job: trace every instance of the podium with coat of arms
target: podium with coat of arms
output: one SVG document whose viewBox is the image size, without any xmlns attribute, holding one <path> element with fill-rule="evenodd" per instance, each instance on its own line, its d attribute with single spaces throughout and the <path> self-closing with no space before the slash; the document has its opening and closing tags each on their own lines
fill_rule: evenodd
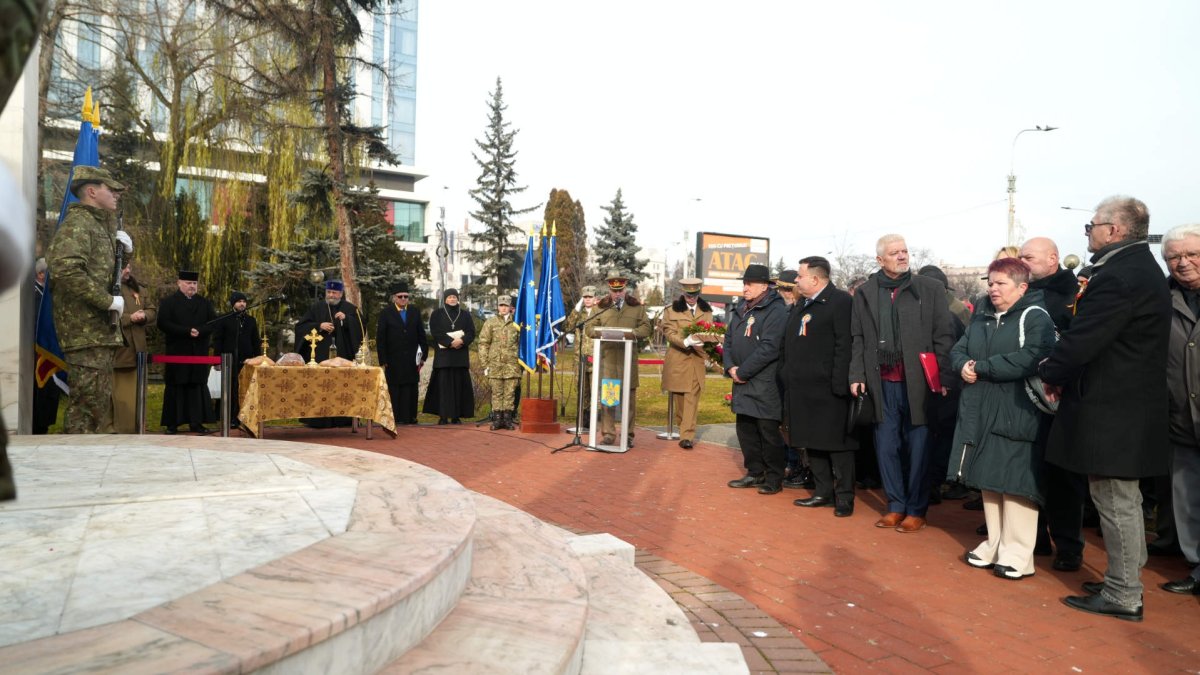
<svg viewBox="0 0 1200 675">
<path fill-rule="evenodd" d="M 630 380 L 633 363 L 633 352 L 636 341 L 628 338 L 628 329 L 615 329 L 606 327 L 598 330 L 600 337 L 594 338 L 593 361 L 591 388 L 592 400 L 596 403 L 591 410 L 588 445 L 606 452 L 628 452 L 629 406 Z M 599 428 L 599 418 L 601 407 L 612 410 L 619 425 L 613 444 L 597 444 L 597 435 Z M 604 377 L 605 370 L 611 371 L 611 366 L 606 369 L 603 361 L 605 350 L 601 348 L 604 343 L 619 343 L 623 345 L 621 369 L 618 371 L 623 375 L 619 378 Z"/>
</svg>

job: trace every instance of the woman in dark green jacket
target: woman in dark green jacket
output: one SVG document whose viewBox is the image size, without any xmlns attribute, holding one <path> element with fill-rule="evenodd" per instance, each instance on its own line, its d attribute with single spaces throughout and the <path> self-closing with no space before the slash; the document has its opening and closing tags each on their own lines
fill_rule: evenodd
<svg viewBox="0 0 1200 675">
<path fill-rule="evenodd" d="M 962 557 L 967 564 L 982 569 L 992 569 L 995 576 L 1015 580 L 1034 574 L 1033 551 L 1036 542 L 1038 509 L 1043 499 L 1039 483 L 1043 448 L 1036 445 L 1039 426 L 1047 421 L 1025 392 L 1025 378 L 1036 373 L 1037 364 L 1051 353 L 1055 340 L 1054 324 L 1043 306 L 1041 290 L 1028 291 L 1029 269 L 1021 260 L 1009 258 L 994 261 L 988 268 L 988 295 L 979 305 L 964 335 L 951 350 L 951 364 L 964 382 L 948 477 L 982 491 L 988 539 Z"/>
</svg>

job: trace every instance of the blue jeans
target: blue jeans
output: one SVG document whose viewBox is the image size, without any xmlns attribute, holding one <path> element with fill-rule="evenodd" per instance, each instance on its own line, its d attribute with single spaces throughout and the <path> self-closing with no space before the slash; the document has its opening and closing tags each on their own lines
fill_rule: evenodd
<svg viewBox="0 0 1200 675">
<path fill-rule="evenodd" d="M 1107 557 L 1107 566 L 1102 594 L 1105 599 L 1122 607 L 1135 608 L 1142 605 L 1143 585 L 1139 576 L 1147 560 L 1142 497 L 1138 480 L 1089 475 L 1088 479 L 1092 498 L 1099 516 Z"/>
<path fill-rule="evenodd" d="M 905 383 L 883 381 L 880 399 L 876 403 L 882 406 L 883 421 L 875 426 L 875 444 L 881 478 L 888 501 L 888 511 L 924 518 L 928 507 L 928 491 L 925 479 L 928 461 L 928 426 L 912 424 L 908 396 Z"/>
</svg>

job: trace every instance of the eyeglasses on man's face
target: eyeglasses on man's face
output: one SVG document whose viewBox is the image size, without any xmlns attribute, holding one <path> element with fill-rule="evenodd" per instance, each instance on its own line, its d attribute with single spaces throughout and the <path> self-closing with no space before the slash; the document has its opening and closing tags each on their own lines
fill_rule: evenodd
<svg viewBox="0 0 1200 675">
<path fill-rule="evenodd" d="M 1090 234 L 1094 228 L 1104 226 L 1112 226 L 1115 224 L 1111 222 L 1097 223 L 1090 222 L 1085 223 L 1084 227 L 1085 233 Z"/>
<path fill-rule="evenodd" d="M 1185 260 L 1194 264 L 1200 264 L 1200 251 L 1191 251 L 1169 255 L 1165 257 L 1165 262 L 1169 265 L 1174 265 L 1179 263 L 1180 261 Z"/>
</svg>

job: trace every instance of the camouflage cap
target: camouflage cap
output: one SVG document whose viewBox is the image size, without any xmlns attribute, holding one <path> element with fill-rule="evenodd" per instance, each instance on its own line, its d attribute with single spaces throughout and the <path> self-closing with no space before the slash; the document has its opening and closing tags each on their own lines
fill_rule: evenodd
<svg viewBox="0 0 1200 675">
<path fill-rule="evenodd" d="M 506 295 L 498 296 L 497 306 L 506 306 L 513 307 L 511 296 Z"/>
<path fill-rule="evenodd" d="M 80 165 L 75 167 L 73 172 L 70 189 L 73 191 L 86 184 L 103 184 L 115 191 L 122 191 L 126 189 L 124 185 L 115 180 L 107 170 L 91 166 Z"/>
<path fill-rule="evenodd" d="M 595 286 L 590 285 L 582 287 L 581 293 L 583 297 L 595 297 L 597 290 Z"/>
</svg>

